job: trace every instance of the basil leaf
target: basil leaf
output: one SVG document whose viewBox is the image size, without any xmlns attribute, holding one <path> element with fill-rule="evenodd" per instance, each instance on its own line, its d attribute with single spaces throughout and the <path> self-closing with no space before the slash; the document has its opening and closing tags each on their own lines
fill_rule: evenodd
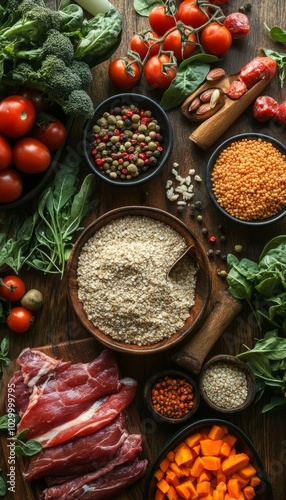
<svg viewBox="0 0 286 500">
<path fill-rule="evenodd" d="M 42 445 L 38 442 L 34 440 L 28 440 L 30 441 L 17 443 L 15 447 L 15 452 L 16 456 L 32 456 L 38 453 L 42 450 Z"/>
<path fill-rule="evenodd" d="M 0 346 L 0 350 L 2 355 L 6 357 L 8 355 L 9 349 L 9 341 L 8 336 L 5 336 L 2 340 Z"/>
<path fill-rule="evenodd" d="M 149 16 L 150 12 L 155 6 L 160 5 L 165 5 L 165 2 L 162 0 L 134 0 L 134 8 L 137 14 L 147 17 Z"/>
<path fill-rule="evenodd" d="M 286 43 L 286 31 L 281 28 L 277 26 L 273 26 L 270 30 L 269 33 L 271 37 L 274 41 L 285 43 Z"/>
</svg>

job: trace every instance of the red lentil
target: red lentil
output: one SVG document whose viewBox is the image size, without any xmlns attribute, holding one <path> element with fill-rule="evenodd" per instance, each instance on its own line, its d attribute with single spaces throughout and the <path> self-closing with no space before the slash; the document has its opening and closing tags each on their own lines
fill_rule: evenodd
<svg viewBox="0 0 286 500">
<path fill-rule="evenodd" d="M 163 416 L 174 419 L 183 417 L 191 411 L 194 405 L 194 391 L 193 386 L 190 382 L 183 378 L 177 378 L 166 376 L 164 378 L 157 381 L 152 388 L 151 392 L 152 404 L 155 410 L 156 411 Z"/>
<path fill-rule="evenodd" d="M 244 139 L 234 142 L 219 154 L 212 171 L 211 179 L 214 196 L 221 207 L 234 217 L 243 220 L 262 220 L 274 215 L 286 206 L 286 157 L 270 142 L 260 139 Z"/>
</svg>

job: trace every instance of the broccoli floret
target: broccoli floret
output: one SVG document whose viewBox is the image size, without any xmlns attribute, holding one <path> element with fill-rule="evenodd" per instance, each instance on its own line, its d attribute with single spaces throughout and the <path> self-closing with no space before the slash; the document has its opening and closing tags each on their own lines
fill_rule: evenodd
<svg viewBox="0 0 286 500">
<path fill-rule="evenodd" d="M 80 119 L 89 119 L 93 116 L 94 110 L 93 104 L 91 99 L 87 93 L 83 90 L 74 90 L 70 95 L 66 103 L 62 105 L 62 108 L 65 113 L 73 117 Z"/>
<path fill-rule="evenodd" d="M 32 10 L 39 7 L 46 7 L 45 1 L 43 0 L 22 0 L 19 5 L 19 1 L 17 2 L 18 4 L 18 8 L 22 15 L 27 13 Z M 11 2 L 16 1 L 14 0 L 7 0 Z"/>
<path fill-rule="evenodd" d="M 73 61 L 74 49 L 73 45 L 69 38 L 64 35 L 55 29 L 51 29 L 48 33 L 46 39 L 41 47 L 35 49 L 27 50 L 23 50 L 15 51 L 14 57 L 17 59 L 36 60 L 40 61 L 44 59 L 49 55 L 53 55 L 60 59 L 64 61 L 68 67 Z"/>
<path fill-rule="evenodd" d="M 72 71 L 72 69 L 65 65 L 63 61 L 59 59 L 55 56 L 48 56 L 43 62 L 38 72 L 38 79 L 42 81 L 46 90 L 51 94 L 55 96 L 60 99 L 67 99 L 69 95 L 73 90 L 77 90 L 81 89 L 81 81 L 79 76 Z"/>
<path fill-rule="evenodd" d="M 82 61 L 79 61 L 73 60 L 70 66 L 70 67 L 74 73 L 78 75 L 81 81 L 81 89 L 86 90 L 89 86 L 91 84 L 92 80 L 93 77 L 92 72 L 88 64 Z"/>
<path fill-rule="evenodd" d="M 34 43 L 41 43 L 45 40 L 47 31 L 53 29 L 60 31 L 61 25 L 61 17 L 58 11 L 54 11 L 46 7 L 38 7 L 30 10 L 12 26 L 0 31 L 0 35 L 6 39 L 13 37 L 25 36 Z"/>
</svg>

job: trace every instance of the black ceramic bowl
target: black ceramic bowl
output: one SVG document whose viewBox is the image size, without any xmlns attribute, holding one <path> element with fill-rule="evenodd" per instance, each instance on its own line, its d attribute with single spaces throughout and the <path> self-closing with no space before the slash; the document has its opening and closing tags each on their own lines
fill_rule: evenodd
<svg viewBox="0 0 286 500">
<path fill-rule="evenodd" d="M 286 203 L 282 210 L 279 211 L 273 216 L 263 219 L 246 220 L 237 218 L 232 215 L 219 204 L 213 190 L 213 185 L 211 177 L 214 166 L 220 154 L 234 142 L 239 141 L 243 139 L 256 140 L 260 139 L 264 141 L 269 142 L 275 147 L 284 155 L 286 155 L 286 146 L 274 138 L 263 134 L 255 133 L 245 133 L 231 137 L 222 143 L 212 154 L 208 162 L 206 170 L 206 186 L 210 198 L 219 211 L 230 220 L 237 223 L 255 228 L 265 226 L 276 222 L 282 219 L 286 214 Z M 243 196 L 247 197 L 248 195 L 244 193 Z"/>
<path fill-rule="evenodd" d="M 91 171 L 97 175 L 101 179 L 115 186 L 128 187 L 140 185 L 148 181 L 160 172 L 168 160 L 171 154 L 173 146 L 173 131 L 168 116 L 158 103 L 146 96 L 134 93 L 124 93 L 110 97 L 97 106 L 94 112 L 92 119 L 86 122 L 83 132 L 83 151 L 85 159 Z M 150 110 L 154 118 L 160 126 L 160 133 L 163 138 L 161 145 L 163 149 L 155 167 L 149 167 L 147 171 L 143 172 L 129 180 L 119 178 L 113 179 L 96 165 L 90 144 L 92 143 L 92 128 L 105 112 L 109 112 L 113 107 L 120 107 L 124 105 L 134 105 L 145 110 Z"/>
<path fill-rule="evenodd" d="M 154 475 L 158 468 L 160 463 L 172 449 L 173 450 L 183 441 L 189 436 L 201 431 L 206 428 L 211 428 L 214 424 L 220 426 L 226 426 L 231 434 L 237 438 L 235 445 L 237 452 L 245 452 L 250 458 L 250 462 L 256 469 L 261 480 L 260 484 L 255 489 L 256 493 L 255 500 L 273 500 L 273 495 L 270 480 L 266 472 L 261 458 L 254 445 L 245 433 L 235 425 L 227 421 L 219 419 L 205 419 L 191 423 L 182 429 L 172 437 L 161 451 L 151 466 L 147 475 L 142 500 L 155 500 L 156 485 L 157 481 Z"/>
</svg>

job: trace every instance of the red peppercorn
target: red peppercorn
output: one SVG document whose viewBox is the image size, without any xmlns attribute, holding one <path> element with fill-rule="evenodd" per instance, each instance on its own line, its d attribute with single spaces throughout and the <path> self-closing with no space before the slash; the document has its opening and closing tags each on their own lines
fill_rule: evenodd
<svg viewBox="0 0 286 500">
<path fill-rule="evenodd" d="M 166 376 L 155 383 L 151 390 L 151 397 L 153 406 L 155 411 L 166 417 L 175 419 L 177 418 L 181 418 L 190 412 L 194 405 L 194 399 L 193 386 L 188 380 L 179 378 L 173 378 L 169 376 Z"/>
<path fill-rule="evenodd" d="M 210 236 L 209 239 L 210 244 L 211 243 L 215 243 L 216 241 L 216 237 L 214 236 Z"/>
</svg>

